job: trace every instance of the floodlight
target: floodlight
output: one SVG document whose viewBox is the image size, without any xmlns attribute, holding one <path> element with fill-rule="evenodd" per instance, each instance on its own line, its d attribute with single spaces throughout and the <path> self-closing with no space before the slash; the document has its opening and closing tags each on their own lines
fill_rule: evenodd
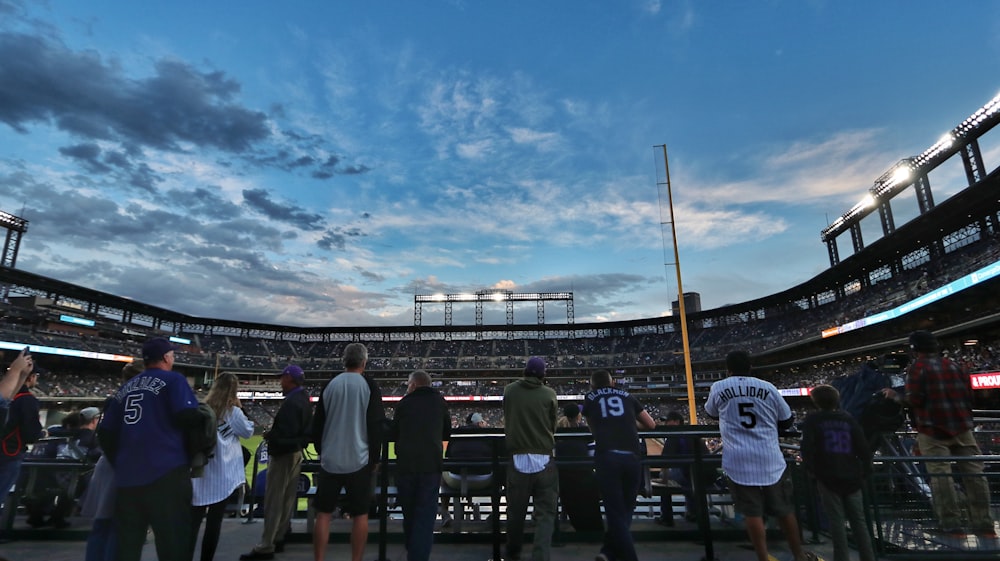
<svg viewBox="0 0 1000 561">
<path fill-rule="evenodd" d="M 907 183 L 911 177 L 912 171 L 908 166 L 899 166 L 893 173 L 892 179 L 893 185 L 897 185 Z"/>
</svg>

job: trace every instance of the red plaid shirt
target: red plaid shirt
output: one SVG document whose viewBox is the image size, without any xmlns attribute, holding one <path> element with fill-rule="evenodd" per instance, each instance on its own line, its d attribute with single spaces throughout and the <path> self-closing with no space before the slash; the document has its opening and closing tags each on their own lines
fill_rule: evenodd
<svg viewBox="0 0 1000 561">
<path fill-rule="evenodd" d="M 936 356 L 923 355 L 910 365 L 907 373 L 906 390 L 907 400 L 912 407 L 918 432 L 937 438 L 945 438 L 957 435 L 972 429 L 973 425 L 972 408 L 972 390 L 969 376 L 955 363 L 949 359 Z"/>
</svg>

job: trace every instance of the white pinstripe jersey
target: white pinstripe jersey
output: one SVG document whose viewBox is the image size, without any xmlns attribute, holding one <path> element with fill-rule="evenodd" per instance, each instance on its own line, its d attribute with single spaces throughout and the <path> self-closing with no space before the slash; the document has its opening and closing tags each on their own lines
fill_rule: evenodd
<svg viewBox="0 0 1000 561">
<path fill-rule="evenodd" d="M 779 480 L 786 466 L 779 444 L 778 433 L 778 422 L 790 419 L 793 415 L 788 405 L 775 386 L 769 382 L 750 376 L 731 376 L 713 384 L 705 408 L 708 415 L 719 419 L 723 448 L 722 465 L 728 477 L 736 483 L 749 486 L 765 486 L 774 484 Z"/>
</svg>

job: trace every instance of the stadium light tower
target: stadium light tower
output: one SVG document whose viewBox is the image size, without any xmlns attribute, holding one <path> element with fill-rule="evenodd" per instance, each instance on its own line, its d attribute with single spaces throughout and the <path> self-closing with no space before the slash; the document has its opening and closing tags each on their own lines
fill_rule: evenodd
<svg viewBox="0 0 1000 561">
<path fill-rule="evenodd" d="M 690 421 L 690 425 L 697 425 L 697 416 L 689 342 L 684 294 L 682 282 L 673 207 L 666 144 L 653 147 L 662 149 L 665 174 L 664 181 L 657 182 L 661 219 L 661 234 L 665 236 L 663 225 L 669 222 L 678 289 L 678 297 L 682 338 Z M 664 217 L 664 192 L 665 190 L 669 218 L 668 222 Z M 664 238 L 664 251 L 666 254 L 666 242 Z"/>
</svg>

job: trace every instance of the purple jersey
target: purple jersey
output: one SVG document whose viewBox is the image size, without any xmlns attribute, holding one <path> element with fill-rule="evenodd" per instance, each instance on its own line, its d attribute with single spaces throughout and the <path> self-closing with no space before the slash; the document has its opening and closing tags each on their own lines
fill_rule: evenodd
<svg viewBox="0 0 1000 561">
<path fill-rule="evenodd" d="M 119 434 L 118 455 L 115 462 L 116 487 L 130 487 L 150 484 L 167 473 L 181 466 L 190 464 L 190 458 L 185 445 L 185 435 L 175 424 L 175 418 L 180 410 L 198 407 L 198 402 L 186 378 L 177 372 L 149 368 L 123 384 L 119 390 L 109 399 L 100 428 Z"/>
</svg>

